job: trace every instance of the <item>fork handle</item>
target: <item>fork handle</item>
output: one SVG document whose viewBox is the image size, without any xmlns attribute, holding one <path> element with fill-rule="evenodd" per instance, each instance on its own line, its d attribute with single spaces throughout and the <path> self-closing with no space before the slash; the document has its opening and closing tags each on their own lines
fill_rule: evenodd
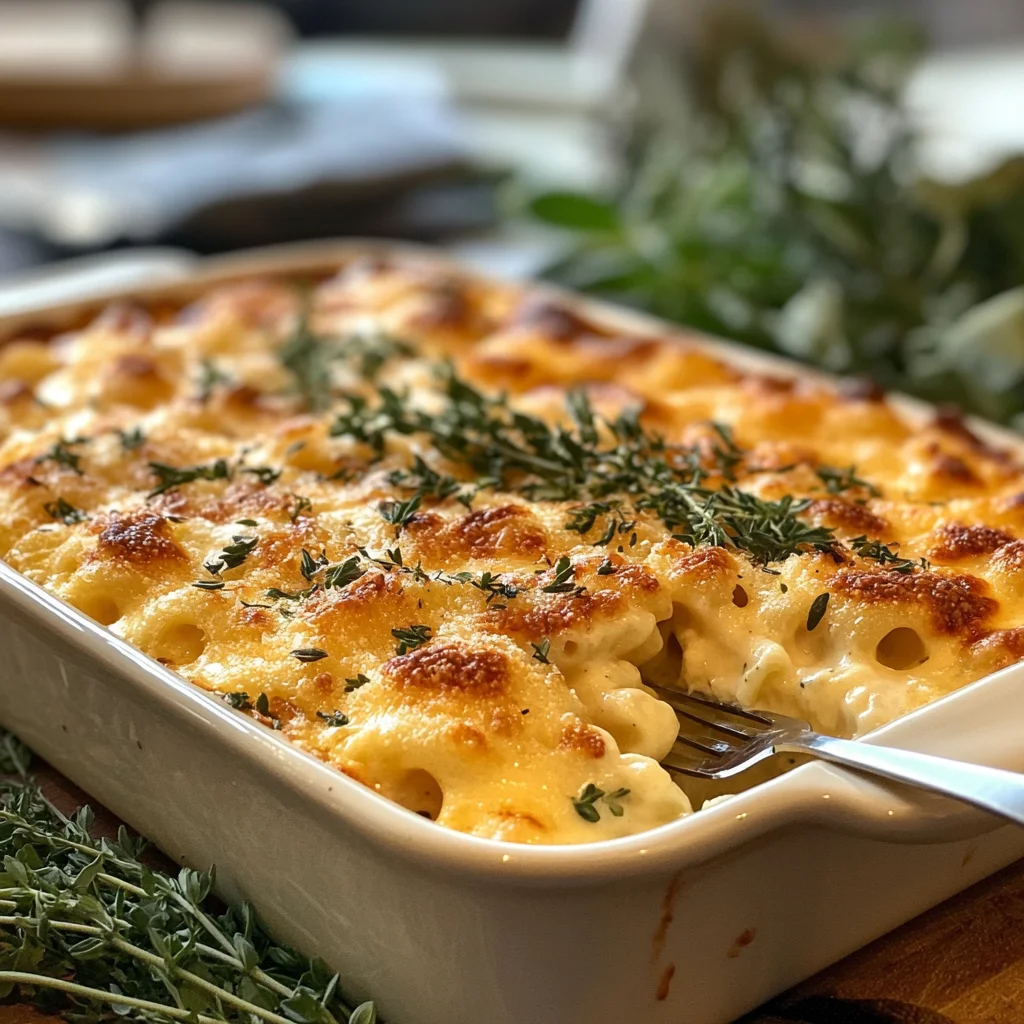
<svg viewBox="0 0 1024 1024">
<path fill-rule="evenodd" d="M 818 735 L 811 735 L 780 746 L 784 750 L 808 752 L 824 760 L 946 795 L 1001 816 L 1024 826 L 1024 774 L 949 759 L 900 749 Z"/>
</svg>

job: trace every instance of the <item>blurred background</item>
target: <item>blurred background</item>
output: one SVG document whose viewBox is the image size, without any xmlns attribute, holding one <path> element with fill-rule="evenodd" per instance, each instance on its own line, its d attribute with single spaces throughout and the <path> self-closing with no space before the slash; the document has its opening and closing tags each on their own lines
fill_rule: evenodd
<svg viewBox="0 0 1024 1024">
<path fill-rule="evenodd" d="M 123 267 L 181 248 L 202 253 L 341 235 L 383 236 L 435 243 L 487 270 L 506 275 L 540 275 L 707 330 L 1024 427 L 1024 2 L 1000 0 L 487 0 L 0 0 L 0 291 L 29 286 L 61 260 L 80 270 L 101 258 Z"/>
</svg>

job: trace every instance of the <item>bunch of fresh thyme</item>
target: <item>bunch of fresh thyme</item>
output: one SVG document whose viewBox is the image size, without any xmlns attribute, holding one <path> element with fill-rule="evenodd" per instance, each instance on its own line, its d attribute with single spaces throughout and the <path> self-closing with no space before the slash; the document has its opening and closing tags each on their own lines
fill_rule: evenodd
<svg viewBox="0 0 1024 1024">
<path fill-rule="evenodd" d="M 146 844 L 121 828 L 115 841 L 91 836 L 92 811 L 86 806 L 68 819 L 52 806 L 25 774 L 31 754 L 6 731 L 0 736 L 0 770 L 21 776 L 0 782 L 0 846 L 4 868 L 0 875 L 0 995 L 30 1001 L 43 1013 L 58 1013 L 74 1024 L 126 1021 L 261 1024 L 372 1024 L 377 1018 L 372 1002 L 351 1007 L 339 989 L 339 979 L 320 963 L 276 942 L 264 932 L 248 903 L 222 909 L 210 895 L 214 874 L 183 869 L 176 878 L 148 866 L 140 859 Z"/>
</svg>

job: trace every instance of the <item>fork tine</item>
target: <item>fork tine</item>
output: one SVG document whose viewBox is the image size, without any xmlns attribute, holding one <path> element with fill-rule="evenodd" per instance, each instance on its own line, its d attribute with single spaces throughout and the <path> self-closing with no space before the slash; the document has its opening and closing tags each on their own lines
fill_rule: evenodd
<svg viewBox="0 0 1024 1024">
<path fill-rule="evenodd" d="M 703 725 L 721 732 L 745 742 L 752 738 L 750 734 L 734 728 L 706 719 L 677 707 L 673 707 L 677 715 L 687 719 L 698 724 Z"/>
<path fill-rule="evenodd" d="M 675 707 L 673 701 L 688 701 L 709 709 L 758 723 L 763 726 L 769 727 L 773 725 L 772 721 L 764 716 L 730 704 L 650 683 L 645 683 L 648 687 L 656 692 L 661 698 Z M 706 724 L 718 726 L 705 718 L 700 720 Z M 744 739 L 750 739 L 749 734 L 742 734 Z"/>
<path fill-rule="evenodd" d="M 719 749 L 705 744 L 693 739 L 679 735 L 675 742 L 684 744 L 701 752 L 708 756 L 718 758 L 722 757 L 732 752 L 731 748 Z"/>
</svg>

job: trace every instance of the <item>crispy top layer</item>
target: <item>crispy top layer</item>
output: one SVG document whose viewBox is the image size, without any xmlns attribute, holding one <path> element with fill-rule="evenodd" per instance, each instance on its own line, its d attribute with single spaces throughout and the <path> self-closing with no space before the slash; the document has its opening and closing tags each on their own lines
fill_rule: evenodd
<svg viewBox="0 0 1024 1024">
<path fill-rule="evenodd" d="M 27 331 L 0 348 L 0 553 L 13 566 L 174 670 L 361 782 L 442 824 L 479 835 L 528 842 L 581 842 L 638 832 L 689 812 L 689 800 L 657 762 L 670 752 L 678 722 L 643 679 L 800 715 L 837 734 L 859 734 L 1024 655 L 1020 568 L 1024 563 L 1024 477 L 1015 455 L 992 448 L 949 415 L 913 424 L 873 390 L 754 372 L 732 364 L 695 338 L 626 335 L 558 299 L 415 262 L 363 260 L 317 282 L 262 280 L 216 286 L 189 306 L 116 307 L 58 338 Z"/>
</svg>

